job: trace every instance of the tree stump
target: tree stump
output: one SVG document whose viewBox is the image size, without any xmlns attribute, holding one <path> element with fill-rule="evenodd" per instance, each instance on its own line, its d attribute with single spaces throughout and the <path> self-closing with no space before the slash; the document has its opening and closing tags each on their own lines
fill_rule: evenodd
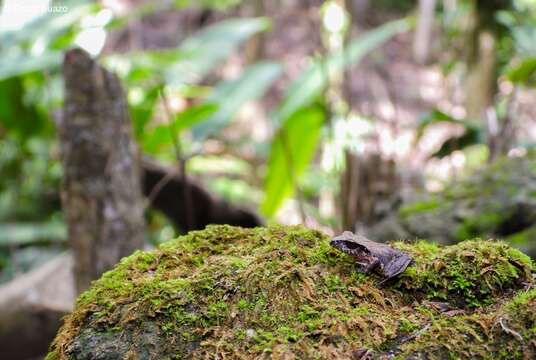
<svg viewBox="0 0 536 360">
<path fill-rule="evenodd" d="M 75 49 L 66 53 L 63 69 L 65 80 L 65 100 L 63 118 L 59 125 L 64 173 L 62 188 L 62 202 L 68 227 L 70 245 L 73 251 L 76 288 L 79 293 L 88 287 L 90 282 L 112 267 L 123 257 L 142 247 L 144 235 L 144 221 L 143 216 L 144 204 L 141 189 L 139 168 L 125 96 L 117 77 L 101 67 L 83 50 Z"/>
</svg>

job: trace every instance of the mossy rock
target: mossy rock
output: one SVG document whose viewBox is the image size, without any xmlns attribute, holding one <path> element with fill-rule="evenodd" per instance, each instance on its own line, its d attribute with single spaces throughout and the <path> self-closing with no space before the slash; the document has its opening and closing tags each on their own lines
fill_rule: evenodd
<svg viewBox="0 0 536 360">
<path fill-rule="evenodd" d="M 415 261 L 398 277 L 379 287 L 380 275 L 362 275 L 351 258 L 330 247 L 328 237 L 320 232 L 298 227 L 277 227 L 246 229 L 227 226 L 210 226 L 206 230 L 194 232 L 164 244 L 153 252 L 138 252 L 124 259 L 111 271 L 106 273 L 79 297 L 74 312 L 68 316 L 51 347 L 47 359 L 253 359 L 345 359 L 358 358 L 440 359 L 455 358 L 522 359 L 536 356 L 536 291 L 533 280 L 534 265 L 527 256 L 501 242 L 474 240 L 447 247 L 440 247 L 423 242 L 391 244 L 411 255 Z"/>
<path fill-rule="evenodd" d="M 466 177 L 447 185 L 444 191 L 438 193 L 414 195 L 410 201 L 406 201 L 398 211 L 369 229 L 369 236 L 382 241 L 400 238 L 423 238 L 443 244 L 451 244 L 477 237 L 503 239 L 509 243 L 536 258 L 536 154 L 531 153 L 525 157 L 511 158 L 502 158 Z"/>
</svg>

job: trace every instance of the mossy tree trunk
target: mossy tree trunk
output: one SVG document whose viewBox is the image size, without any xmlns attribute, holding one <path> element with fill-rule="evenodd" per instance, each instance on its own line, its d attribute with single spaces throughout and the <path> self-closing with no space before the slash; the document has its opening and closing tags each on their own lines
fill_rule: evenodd
<svg viewBox="0 0 536 360">
<path fill-rule="evenodd" d="M 82 50 L 74 49 L 67 53 L 64 60 L 65 98 L 63 118 L 59 126 L 64 173 L 62 188 L 62 201 L 66 219 L 70 244 L 73 252 L 76 288 L 79 293 L 88 287 L 90 282 L 112 267 L 123 257 L 142 247 L 144 234 L 144 221 L 143 216 L 144 202 L 141 191 L 140 177 L 135 146 L 125 96 L 117 77 L 102 68 Z"/>
</svg>

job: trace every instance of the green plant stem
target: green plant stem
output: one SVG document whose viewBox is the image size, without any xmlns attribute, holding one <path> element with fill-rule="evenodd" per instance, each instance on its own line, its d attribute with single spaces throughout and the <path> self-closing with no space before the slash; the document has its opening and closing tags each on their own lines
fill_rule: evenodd
<svg viewBox="0 0 536 360">
<path fill-rule="evenodd" d="M 191 198 L 191 194 L 187 178 L 186 169 L 187 158 L 183 156 L 183 152 L 179 142 L 178 135 L 173 115 L 169 105 L 167 96 L 165 92 L 165 86 L 161 86 L 159 92 L 162 100 L 165 113 L 168 121 L 171 139 L 175 152 L 177 163 L 178 161 L 179 172 L 183 186 L 183 200 L 185 203 L 185 207 L 188 211 L 185 211 L 185 223 L 186 225 L 184 231 L 189 231 L 195 228 L 194 218 L 191 214 L 195 213 L 194 209 L 194 205 Z"/>
</svg>

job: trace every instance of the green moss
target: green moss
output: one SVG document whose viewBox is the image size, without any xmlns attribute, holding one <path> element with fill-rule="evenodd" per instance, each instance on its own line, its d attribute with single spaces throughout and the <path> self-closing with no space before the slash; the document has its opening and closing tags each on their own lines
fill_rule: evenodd
<svg viewBox="0 0 536 360">
<path fill-rule="evenodd" d="M 530 281 L 533 264 L 529 257 L 517 250 L 513 249 L 503 242 L 477 240 L 467 241 L 449 247 L 438 247 L 421 241 L 415 245 L 401 244 L 394 245 L 413 255 L 415 262 L 414 266 L 401 275 L 396 286 L 406 291 L 413 291 L 421 293 L 424 298 L 448 302 L 458 306 L 475 308 L 492 304 L 500 294 L 518 288 L 520 279 Z"/>
<path fill-rule="evenodd" d="M 431 200 L 409 204 L 404 206 L 399 209 L 399 215 L 403 218 L 409 217 L 409 216 L 425 212 L 432 212 L 440 207 L 440 202 L 435 199 L 431 199 Z"/>
<path fill-rule="evenodd" d="M 532 295 L 513 295 L 532 284 L 533 263 L 526 256 L 500 242 L 470 241 L 449 247 L 441 247 L 421 241 L 414 244 L 396 243 L 392 245 L 407 252 L 416 260 L 400 277 L 383 287 L 377 286 L 379 276 L 360 274 L 353 259 L 329 247 L 329 238 L 322 233 L 298 227 L 279 227 L 243 229 L 226 226 L 210 226 L 206 230 L 194 232 L 165 244 L 151 253 L 136 252 L 107 273 L 78 299 L 75 311 L 68 317 L 51 348 L 49 359 L 90 359 L 92 349 L 113 358 L 143 358 L 148 350 L 156 358 L 211 358 L 258 357 L 268 354 L 278 357 L 293 356 L 300 358 L 349 358 L 356 349 L 367 349 L 376 353 L 410 354 L 416 352 L 427 352 L 431 359 L 466 355 L 456 345 L 462 335 L 471 337 L 475 354 L 485 348 L 490 334 L 478 329 L 479 323 L 491 327 L 498 313 L 508 318 L 508 327 L 523 328 L 522 336 L 534 341 L 534 300 Z M 429 348 L 425 339 L 442 339 L 446 346 Z M 511 338 L 511 334 L 497 333 L 496 346 Z M 445 308 L 462 311 L 451 317 L 444 315 Z M 513 311 L 521 311 L 520 323 L 514 323 Z"/>
<path fill-rule="evenodd" d="M 506 214 L 502 213 L 499 208 L 494 212 L 490 212 L 478 214 L 477 216 L 465 219 L 461 225 L 455 230 L 454 236 L 461 241 L 480 236 L 492 234 L 496 232 L 498 228 L 507 216 Z"/>
</svg>

